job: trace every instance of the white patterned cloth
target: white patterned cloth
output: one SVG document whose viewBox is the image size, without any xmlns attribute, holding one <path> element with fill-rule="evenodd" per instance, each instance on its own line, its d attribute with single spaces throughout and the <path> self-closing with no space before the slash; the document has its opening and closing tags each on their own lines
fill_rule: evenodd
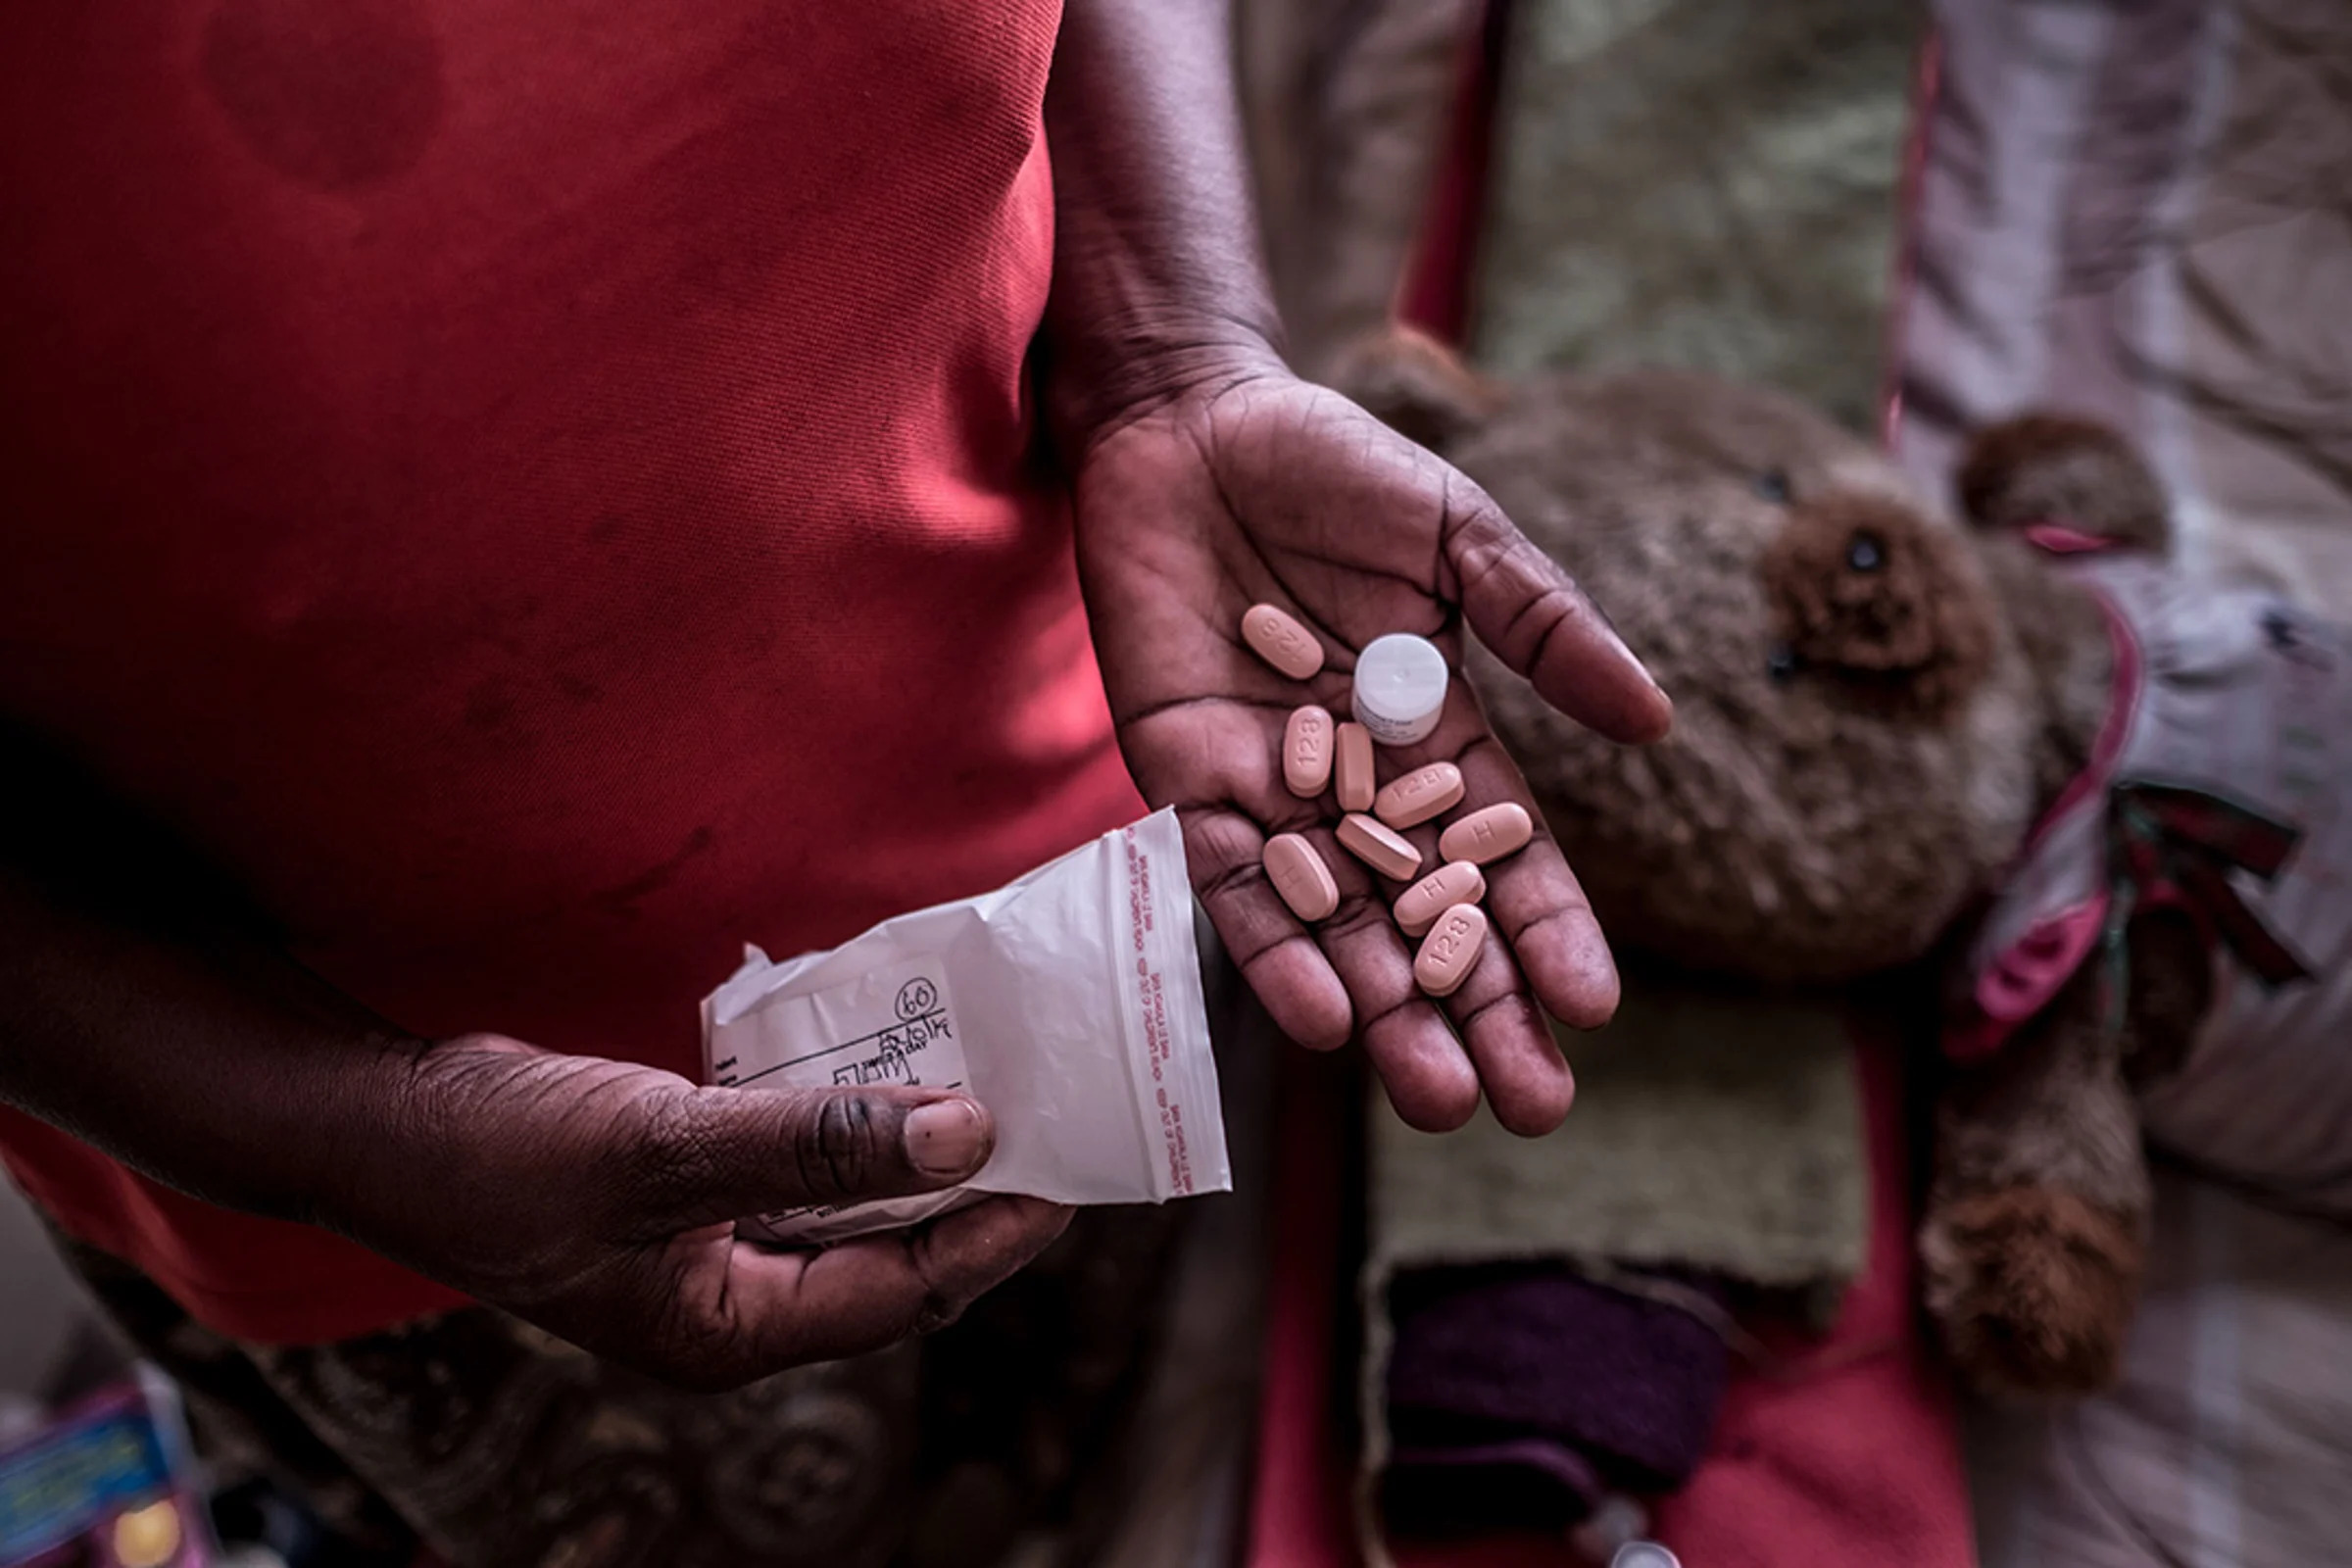
<svg viewBox="0 0 2352 1568">
<path fill-rule="evenodd" d="M 1961 1056 L 1981 1055 L 2018 1023 L 2041 1010 L 2083 964 L 2094 963 L 2132 906 L 2162 899 L 2187 906 L 2213 935 L 2214 1003 L 2183 1066 L 2142 1097 L 2142 1117 L 2153 1142 L 2194 1162 L 2297 1203 L 2352 1217 L 2352 640 L 2264 590 L 2212 588 L 2146 558 L 2075 556 L 2064 567 L 2105 602 L 2117 644 L 2117 701 L 2090 763 L 2044 820 L 1985 919 L 1972 952 L 1974 1006 L 1954 1030 Z M 2137 886 L 2119 838 L 2119 814 L 2154 791 L 2217 821 L 2202 842 L 2141 817 L 2167 860 L 2151 868 L 2162 885 Z M 2241 913 L 2299 976 L 2270 975 L 2225 938 L 2230 915 Z M 2218 886 L 2202 894 L 2171 871 L 2190 861 Z M 2247 823 L 2263 849 L 2239 850 L 2221 830 Z"/>
<path fill-rule="evenodd" d="M 1931 494 L 1941 490 L 1970 429 L 2032 407 L 2094 416 L 2133 439 L 2175 500 L 2186 572 L 2208 583 L 2257 584 L 2339 622 L 2352 617 L 2352 97 L 2343 91 L 2352 11 L 2342 0 L 1934 0 L 1938 35 L 1896 318 L 1891 433 L 1903 463 Z M 1974 1411 L 1971 1467 L 1984 1568 L 2299 1568 L 2352 1558 L 2352 1230 L 2203 1176 L 2159 1171 L 2151 1273 L 2116 1392 L 2059 1408 Z M 2293 1070 L 2233 1054 L 2203 1054 L 2148 1113 L 2166 1140 L 2322 1176 L 2335 1151 L 2327 1107 L 2298 1105 Z M 2214 1027 L 2243 1041 L 2234 1011 L 2252 1000 L 2233 985 Z M 2246 1079 L 2243 1096 L 2205 1082 L 2226 1069 Z M 2323 973 L 2343 985 L 2341 945 Z M 2352 1054 L 2339 1030 L 2330 1066 Z M 2330 894 L 2313 911 L 2344 913 Z"/>
</svg>

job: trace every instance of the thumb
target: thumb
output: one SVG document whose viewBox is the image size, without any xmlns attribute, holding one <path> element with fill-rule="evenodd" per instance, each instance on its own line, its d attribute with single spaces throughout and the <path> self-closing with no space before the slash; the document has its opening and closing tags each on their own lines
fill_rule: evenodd
<svg viewBox="0 0 2352 1568">
<path fill-rule="evenodd" d="M 1672 704 L 1567 571 L 1525 536 L 1477 486 L 1454 475 L 1443 546 L 1459 583 L 1459 601 L 1470 628 L 1506 666 L 1527 679 L 1549 705 L 1610 739 L 1639 744 L 1663 738 L 1671 724 Z"/>
<path fill-rule="evenodd" d="M 667 1230 L 713 1224 L 803 1205 L 842 1205 L 942 1190 L 975 1176 L 993 1152 L 995 1129 L 986 1108 L 964 1095 L 918 1089 L 762 1090 L 709 1087 L 684 1092 L 649 1113 L 632 1154 L 645 1216 Z"/>
</svg>

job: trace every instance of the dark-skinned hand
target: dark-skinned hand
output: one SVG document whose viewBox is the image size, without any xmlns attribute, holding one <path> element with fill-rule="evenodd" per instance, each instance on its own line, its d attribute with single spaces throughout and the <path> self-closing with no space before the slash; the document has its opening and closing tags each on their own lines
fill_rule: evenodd
<svg viewBox="0 0 2352 1568">
<path fill-rule="evenodd" d="M 1126 760 L 1150 803 L 1178 808 L 1196 888 L 1233 957 L 1284 1031 L 1317 1049 L 1360 1039 L 1400 1116 L 1424 1130 L 1460 1126 L 1485 1095 L 1502 1125 L 1527 1135 L 1550 1130 L 1567 1114 L 1574 1083 L 1543 1014 L 1591 1028 L 1608 1019 L 1619 996 L 1614 963 L 1576 878 L 1548 835 L 1487 869 L 1494 933 L 1467 983 L 1441 1003 L 1419 993 L 1412 978 L 1413 948 L 1387 912 L 1396 892 L 1335 843 L 1336 804 L 1294 798 L 1282 779 L 1279 743 L 1290 710 L 1312 701 L 1345 719 L 1354 655 L 1377 635 L 1408 631 L 1434 640 L 1457 673 L 1437 730 L 1417 747 L 1380 752 L 1381 778 L 1437 759 L 1458 763 L 1468 789 L 1460 810 L 1516 800 L 1542 823 L 1519 771 L 1494 739 L 1460 669 L 1465 627 L 1555 707 L 1604 735 L 1631 743 L 1656 739 L 1669 727 L 1672 707 L 1574 583 L 1459 472 L 1339 396 L 1259 362 L 1209 372 L 1093 431 L 1073 462 L 1079 564 L 1106 687 Z M 1267 837 L 1303 832 L 1331 866 L 1343 898 L 1332 918 L 1309 928 L 1290 913 L 1259 867 Z M 1244 611 L 1261 601 L 1288 610 L 1323 641 L 1327 667 L 1308 682 L 1292 681 L 1258 660 L 1239 636 Z M 1442 819 L 1408 833 L 1432 869 Z"/>
<path fill-rule="evenodd" d="M 1051 1244 L 1068 1222 L 1069 1209 L 1026 1199 L 991 1197 L 916 1228 L 844 1242 L 818 1251 L 777 1250 L 736 1237 L 738 1218 L 805 1204 L 843 1204 L 940 1190 L 975 1174 L 994 1146 L 989 1115 L 968 1098 L 918 1089 L 774 1090 L 699 1087 L 660 1069 L 544 1052 L 498 1036 L 471 1036 L 424 1048 L 407 1059 L 386 1140 L 411 1158 L 380 1161 L 337 1185 L 330 1217 L 380 1250 L 612 1359 L 688 1387 L 723 1389 L 785 1366 L 857 1354 L 942 1325 Z"/>
</svg>

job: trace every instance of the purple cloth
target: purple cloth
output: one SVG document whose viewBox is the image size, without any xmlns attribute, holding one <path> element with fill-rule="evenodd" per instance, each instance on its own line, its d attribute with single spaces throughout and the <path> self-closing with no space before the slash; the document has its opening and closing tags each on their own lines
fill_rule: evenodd
<svg viewBox="0 0 2352 1568">
<path fill-rule="evenodd" d="M 1446 1449 L 1465 1456 L 1527 1439 L 1574 1450 L 1609 1487 L 1643 1492 L 1670 1490 L 1687 1479 L 1703 1453 L 1726 1387 L 1729 1352 L 1716 1328 L 1674 1303 L 1598 1285 L 1556 1265 L 1510 1265 L 1426 1270 L 1400 1276 L 1391 1290 L 1396 1338 L 1387 1377 L 1393 1448 L 1426 1466 L 1430 1454 Z M 1524 1470 L 1532 1450 L 1516 1449 L 1506 1459 Z M 1677 1279 L 1680 1287 L 1708 1297 L 1707 1287 Z"/>
</svg>

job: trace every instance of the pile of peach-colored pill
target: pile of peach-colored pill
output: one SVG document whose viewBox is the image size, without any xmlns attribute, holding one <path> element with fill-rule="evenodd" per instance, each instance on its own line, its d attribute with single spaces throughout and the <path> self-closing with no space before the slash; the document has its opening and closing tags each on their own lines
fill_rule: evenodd
<svg viewBox="0 0 2352 1568">
<path fill-rule="evenodd" d="M 1401 832 L 1433 820 L 1462 804 L 1465 782 L 1453 762 L 1431 762 L 1377 783 L 1373 723 L 1397 744 L 1412 744 L 1432 730 L 1446 691 L 1443 658 L 1421 638 L 1378 638 L 1358 659 L 1353 721 L 1339 722 L 1320 706 L 1301 706 L 1291 713 L 1283 735 L 1281 763 L 1286 786 L 1300 799 L 1316 800 L 1330 787 L 1342 815 L 1334 834 L 1341 846 L 1389 882 L 1407 884 L 1391 908 L 1399 929 L 1421 943 L 1413 969 L 1418 986 L 1433 997 L 1448 996 L 1462 985 L 1477 963 L 1487 933 L 1485 865 L 1520 851 L 1532 837 L 1532 820 L 1524 808 L 1509 801 L 1471 810 L 1447 824 L 1439 839 L 1440 864 L 1423 874 L 1423 857 Z M 1315 846 L 1299 833 L 1283 833 L 1267 841 L 1263 868 L 1280 897 L 1300 920 L 1311 923 L 1330 917 L 1340 902 L 1336 880 Z M 1294 680 L 1309 679 L 1324 667 L 1322 645 L 1297 619 L 1272 605 L 1253 606 L 1241 621 L 1244 641 L 1271 666 Z"/>
</svg>

